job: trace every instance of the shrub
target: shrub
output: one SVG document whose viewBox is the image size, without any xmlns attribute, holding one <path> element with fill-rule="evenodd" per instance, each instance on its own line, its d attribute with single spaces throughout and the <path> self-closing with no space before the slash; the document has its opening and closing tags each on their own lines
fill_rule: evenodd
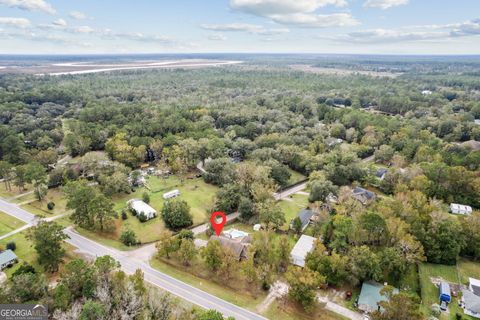
<svg viewBox="0 0 480 320">
<path fill-rule="evenodd" d="M 47 205 L 48 210 L 53 210 L 55 207 L 55 203 L 53 202 L 49 202 Z"/>
<path fill-rule="evenodd" d="M 138 214 L 137 217 L 138 218 L 141 223 L 142 221 L 142 223 L 147 221 L 147 216 L 142 212 Z"/>
<path fill-rule="evenodd" d="M 126 210 L 122 210 L 121 214 L 122 220 L 127 220 L 128 218 L 128 216 Z"/>
<path fill-rule="evenodd" d="M 126 245 L 128 246 L 132 246 L 137 244 L 138 242 L 135 234 L 133 230 L 128 229 L 124 231 L 123 231 L 120 237 L 121 242 Z"/>
<path fill-rule="evenodd" d="M 169 200 L 163 206 L 161 214 L 164 221 L 167 227 L 174 230 L 179 229 L 190 226 L 194 223 L 193 222 L 192 217 L 190 213 L 190 208 L 186 201 L 180 200 Z"/>
<path fill-rule="evenodd" d="M 12 278 L 19 275 L 26 274 L 30 273 L 35 274 L 36 272 L 35 268 L 29 264 L 25 262 L 23 262 L 21 266 L 12 274 Z"/>
<path fill-rule="evenodd" d="M 15 251 L 16 249 L 16 243 L 12 241 L 13 242 L 8 242 L 6 245 L 6 249 L 9 250 Z"/>
<path fill-rule="evenodd" d="M 145 191 L 142 195 L 142 199 L 145 203 L 149 204 L 150 202 L 150 197 L 148 193 L 146 192 Z"/>
<path fill-rule="evenodd" d="M 188 239 L 193 241 L 195 237 L 193 232 L 190 230 L 183 230 L 178 233 L 178 238 L 181 239 Z"/>
</svg>

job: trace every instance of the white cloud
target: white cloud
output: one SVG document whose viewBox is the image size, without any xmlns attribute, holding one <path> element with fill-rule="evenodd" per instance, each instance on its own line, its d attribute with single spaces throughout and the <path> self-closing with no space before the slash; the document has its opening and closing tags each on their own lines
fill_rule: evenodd
<svg viewBox="0 0 480 320">
<path fill-rule="evenodd" d="M 81 27 L 76 27 L 71 30 L 75 33 L 85 33 L 83 34 L 93 33 L 95 31 L 92 27 L 88 26 L 79 26 Z"/>
<path fill-rule="evenodd" d="M 335 27 L 343 27 L 354 26 L 360 24 L 354 17 L 347 13 L 339 13 L 323 15 L 296 13 L 297 14 L 279 15 L 275 15 L 271 16 L 272 20 L 278 23 L 284 24 L 295 25 L 302 27 L 318 28 Z"/>
<path fill-rule="evenodd" d="M 52 22 L 52 23 L 54 26 L 65 27 L 67 26 L 67 22 L 63 19 L 59 18 L 61 19 L 58 19 Z"/>
<path fill-rule="evenodd" d="M 31 24 L 29 20 L 24 18 L 3 17 L 0 17 L 0 24 L 3 25 L 20 28 L 25 28 L 30 26 Z"/>
<path fill-rule="evenodd" d="M 329 5 L 340 7 L 344 7 L 348 5 L 347 0 L 299 0 L 295 1 L 289 0 L 231 0 L 230 5 L 233 9 L 258 16 L 268 18 L 275 22 L 280 24 L 295 25 L 301 27 L 319 28 L 330 27 L 341 27 L 358 25 L 359 23 L 351 14 L 347 13 L 319 14 L 315 12 L 320 8 Z"/>
<path fill-rule="evenodd" d="M 392 7 L 409 4 L 409 0 L 368 0 L 364 3 L 364 7 L 377 8 L 383 9 L 384 10 Z"/>
<path fill-rule="evenodd" d="M 69 14 L 70 17 L 75 19 L 78 20 L 84 20 L 88 18 L 87 15 L 82 12 L 78 11 L 71 11 Z"/>
<path fill-rule="evenodd" d="M 332 5 L 339 7 L 347 6 L 347 0 L 295 0 L 297 1 L 289 0 L 231 0 L 230 4 L 232 8 L 241 11 L 260 16 L 269 16 L 275 14 L 309 13 L 314 11 L 321 7 Z"/>
<path fill-rule="evenodd" d="M 23 9 L 21 10 L 34 11 L 39 11 L 44 12 L 50 14 L 55 14 L 56 10 L 48 3 L 43 0 L 0 0 L 0 5 L 5 5 L 9 7 Z"/>
<path fill-rule="evenodd" d="M 228 32 L 246 32 L 254 34 L 267 35 L 280 34 L 289 32 L 289 30 L 285 28 L 273 28 L 269 29 L 264 27 L 260 25 L 249 24 L 239 23 L 232 23 L 230 24 L 205 24 L 201 25 L 202 28 L 208 30 Z"/>
<path fill-rule="evenodd" d="M 209 40 L 218 41 L 226 41 L 227 39 L 227 37 L 225 35 L 221 34 L 211 34 L 213 35 L 209 35 L 208 38 Z"/>
<path fill-rule="evenodd" d="M 444 40 L 461 37 L 472 36 L 480 36 L 480 19 L 468 21 L 462 23 L 439 25 L 429 25 L 404 27 L 396 29 L 377 29 L 357 31 L 346 34 L 330 37 L 323 37 L 331 40 L 352 43 L 379 43 L 398 42 Z"/>
</svg>

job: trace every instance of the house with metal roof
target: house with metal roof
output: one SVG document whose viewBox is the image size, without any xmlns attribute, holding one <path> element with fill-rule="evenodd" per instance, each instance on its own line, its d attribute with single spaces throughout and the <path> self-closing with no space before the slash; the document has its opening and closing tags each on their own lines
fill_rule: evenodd
<svg viewBox="0 0 480 320">
<path fill-rule="evenodd" d="M 376 194 L 373 192 L 363 188 L 359 187 L 355 187 L 352 191 L 352 195 L 353 197 L 364 205 L 366 205 L 372 202 L 376 199 Z"/>
<path fill-rule="evenodd" d="M 134 211 L 137 215 L 138 216 L 143 215 L 145 218 L 145 220 L 149 220 L 157 216 L 157 211 L 149 205 L 143 201 L 138 199 L 132 199 L 127 202 L 127 203 L 130 209 Z"/>
<path fill-rule="evenodd" d="M 376 311 L 380 311 L 382 310 L 378 302 L 388 301 L 388 297 L 381 293 L 381 290 L 386 286 L 379 283 L 372 281 L 368 281 L 363 283 L 359 297 L 357 303 L 358 309 L 363 311 L 369 313 Z M 394 287 L 393 293 L 396 294 L 400 291 Z"/>
<path fill-rule="evenodd" d="M 0 253 L 0 270 L 2 270 L 6 268 L 11 266 L 18 261 L 18 259 L 16 255 L 12 250 L 8 249 Z"/>
<path fill-rule="evenodd" d="M 464 313 L 471 316 L 476 318 L 480 318 L 480 296 L 476 295 L 475 293 L 471 291 L 466 289 L 462 289 L 462 296 L 461 300 L 462 302 L 462 306 L 464 310 Z"/>
<path fill-rule="evenodd" d="M 305 265 L 305 259 L 308 253 L 312 251 L 314 249 L 314 245 L 316 240 L 316 238 L 310 236 L 304 235 L 302 235 L 297 242 L 292 250 L 290 254 L 290 257 L 292 264 L 302 267 L 306 266 Z"/>
<path fill-rule="evenodd" d="M 313 217 L 314 213 L 312 210 L 308 209 L 303 209 L 297 214 L 297 218 L 301 221 L 301 231 L 303 232 L 308 226 L 312 217 Z M 293 229 L 294 226 L 293 219 L 290 224 L 290 228 Z"/>
<path fill-rule="evenodd" d="M 454 214 L 465 215 L 469 215 L 471 214 L 473 210 L 471 206 L 453 203 L 451 203 L 450 206 L 450 212 Z"/>
</svg>

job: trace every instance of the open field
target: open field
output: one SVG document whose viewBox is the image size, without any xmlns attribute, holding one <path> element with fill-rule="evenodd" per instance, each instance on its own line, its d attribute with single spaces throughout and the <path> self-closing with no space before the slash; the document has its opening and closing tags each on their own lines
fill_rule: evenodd
<svg viewBox="0 0 480 320">
<path fill-rule="evenodd" d="M 0 236 L 19 228 L 26 224 L 25 223 L 3 212 L 0 212 Z"/>
<path fill-rule="evenodd" d="M 71 75 L 77 75 L 95 73 L 130 70 L 155 69 L 196 68 L 213 67 L 239 64 L 243 61 L 218 60 L 202 59 L 181 59 L 179 60 L 142 61 L 135 61 L 124 63 L 83 63 L 79 62 L 75 63 L 59 63 L 49 64 L 49 63 L 31 66 L 5 66 L 0 69 L 0 74 L 5 73 L 23 73 L 34 74 L 39 76 L 48 75 L 52 76 Z"/>
<path fill-rule="evenodd" d="M 181 194 L 177 199 L 185 200 L 189 204 L 193 218 L 194 226 L 208 221 L 209 215 L 209 210 L 212 206 L 217 187 L 205 183 L 202 178 L 186 179 L 183 184 L 176 176 L 171 176 L 166 179 L 152 176 L 148 177 L 148 189 L 145 187 L 139 188 L 133 193 L 114 197 L 114 209 L 119 213 L 118 218 L 114 220 L 114 228 L 113 232 L 105 233 L 92 232 L 78 228 L 78 230 L 81 234 L 118 249 L 125 250 L 133 249 L 123 245 L 119 240 L 119 238 L 123 230 L 128 228 L 134 231 L 138 239 L 143 243 L 153 242 L 158 240 L 160 233 L 165 230 L 165 225 L 160 215 L 161 210 L 165 201 L 163 198 L 163 194 L 174 189 L 180 190 Z M 142 223 L 128 211 L 128 219 L 122 220 L 120 212 L 127 207 L 126 201 L 135 198 L 141 199 L 144 192 L 148 193 L 150 197 L 150 206 L 157 210 L 159 216 L 146 222 Z"/>
<path fill-rule="evenodd" d="M 335 75 L 342 76 L 355 75 L 355 74 L 368 76 L 375 77 L 380 77 L 395 78 L 401 75 L 401 73 L 381 72 L 373 71 L 357 70 L 334 68 L 326 68 L 316 67 L 309 65 L 299 64 L 289 66 L 293 69 L 306 72 L 324 75 Z"/>
<path fill-rule="evenodd" d="M 268 309 L 264 314 L 268 319 L 295 320 L 312 320 L 316 319 L 329 320 L 339 320 L 348 319 L 343 317 L 320 307 L 315 310 L 309 314 L 305 313 L 299 306 L 295 306 L 291 303 L 277 300 L 272 303 Z"/>
</svg>

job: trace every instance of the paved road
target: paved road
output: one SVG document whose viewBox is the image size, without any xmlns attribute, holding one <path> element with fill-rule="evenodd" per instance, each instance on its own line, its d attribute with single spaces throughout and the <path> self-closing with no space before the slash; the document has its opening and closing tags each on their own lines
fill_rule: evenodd
<svg viewBox="0 0 480 320">
<path fill-rule="evenodd" d="M 280 200 L 289 197 L 289 196 L 305 189 L 306 189 L 308 181 L 303 183 L 284 190 L 280 192 L 276 193 L 273 194 L 275 199 L 276 200 Z"/>
<path fill-rule="evenodd" d="M 71 238 L 66 241 L 88 255 L 93 255 L 97 256 L 108 255 L 119 261 L 123 270 L 128 273 L 134 273 L 137 269 L 141 269 L 144 273 L 144 277 L 146 281 L 163 289 L 168 291 L 177 296 L 201 307 L 208 309 L 215 309 L 227 316 L 231 316 L 238 320 L 265 320 L 266 318 L 225 301 L 180 281 L 154 269 L 147 264 L 130 256 L 128 252 L 121 252 L 112 248 L 109 248 L 82 236 L 77 233 L 71 228 L 66 228 L 65 233 Z"/>
<path fill-rule="evenodd" d="M 28 224 L 32 224 L 35 223 L 36 217 L 36 216 L 22 209 L 17 205 L 8 202 L 2 199 L 0 199 L 0 211 L 4 212 Z"/>
</svg>

